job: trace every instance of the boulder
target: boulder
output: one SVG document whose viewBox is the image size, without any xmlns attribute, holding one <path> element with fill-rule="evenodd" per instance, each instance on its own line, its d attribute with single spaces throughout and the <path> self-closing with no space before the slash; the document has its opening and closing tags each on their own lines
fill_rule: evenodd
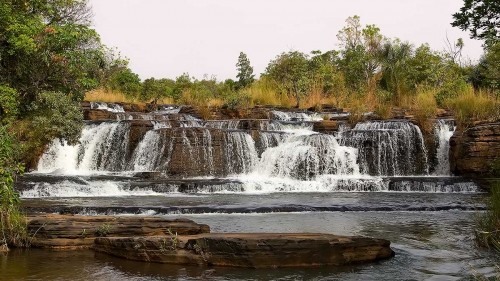
<svg viewBox="0 0 500 281">
<path fill-rule="evenodd" d="M 195 264 L 213 266 L 223 266 L 259 268 L 322 266 L 328 265 L 337 266 L 375 261 L 392 257 L 395 253 L 391 250 L 389 240 L 355 236 L 351 237 L 328 234 L 300 233 L 210 233 L 191 236 L 171 235 L 165 236 L 116 238 L 110 237 L 96 238 L 94 247 L 96 251 L 132 260 L 173 264 Z"/>
<path fill-rule="evenodd" d="M 461 131 L 456 131 L 450 140 L 450 167 L 453 174 L 462 176 L 477 177 L 484 176 L 490 174 L 494 161 L 499 161 L 500 157 L 500 122 L 486 123 L 476 125 L 468 129 Z"/>
<path fill-rule="evenodd" d="M 76 248 L 88 248 L 92 246 L 95 237 L 104 236 L 122 237 L 137 236 L 169 235 L 171 233 L 176 233 L 180 235 L 191 235 L 211 232 L 207 225 L 199 224 L 187 219 L 166 219 L 158 217 L 136 216 L 90 216 L 68 215 L 52 215 L 41 215 L 28 218 L 28 231 L 32 237 L 32 246 L 36 247 L 69 249 Z"/>
</svg>

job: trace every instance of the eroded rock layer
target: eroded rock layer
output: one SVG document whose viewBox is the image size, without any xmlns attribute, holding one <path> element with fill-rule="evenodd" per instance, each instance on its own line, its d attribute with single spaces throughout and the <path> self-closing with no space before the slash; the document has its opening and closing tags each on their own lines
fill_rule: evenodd
<svg viewBox="0 0 500 281">
<path fill-rule="evenodd" d="M 192 236 L 173 236 L 117 238 L 111 237 L 96 238 L 94 249 L 97 251 L 132 260 L 173 264 L 197 264 L 217 266 L 249 267 L 254 268 L 287 267 L 320 266 L 325 265 L 343 265 L 375 261 L 392 257 L 394 253 L 390 248 L 390 242 L 386 240 L 363 237 L 350 237 L 327 234 L 299 233 L 212 233 Z"/>
</svg>

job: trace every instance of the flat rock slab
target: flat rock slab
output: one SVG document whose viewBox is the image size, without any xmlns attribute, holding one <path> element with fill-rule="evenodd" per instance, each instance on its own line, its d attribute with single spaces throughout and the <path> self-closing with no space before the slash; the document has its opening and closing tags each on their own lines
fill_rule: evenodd
<svg viewBox="0 0 500 281">
<path fill-rule="evenodd" d="M 368 262 L 389 258 L 394 255 L 388 240 L 354 236 L 350 237 L 327 234 L 299 233 L 208 233 L 191 236 L 177 236 L 133 237 L 126 238 L 108 237 L 96 238 L 94 248 L 97 251 L 132 260 L 173 264 L 194 264 L 214 266 L 225 266 L 259 268 L 288 267 L 299 267 L 333 265 L 343 265 Z"/>
<path fill-rule="evenodd" d="M 33 216 L 28 218 L 28 231 L 33 237 L 32 246 L 37 247 L 60 248 L 79 248 L 90 247 L 94 244 L 94 237 L 107 236 L 120 237 L 141 236 L 169 235 L 177 233 L 179 235 L 192 235 L 211 232 L 209 226 L 204 224 L 199 224 L 187 219 L 166 219 L 158 217 L 138 216 L 90 216 L 68 215 L 50 215 Z"/>
</svg>

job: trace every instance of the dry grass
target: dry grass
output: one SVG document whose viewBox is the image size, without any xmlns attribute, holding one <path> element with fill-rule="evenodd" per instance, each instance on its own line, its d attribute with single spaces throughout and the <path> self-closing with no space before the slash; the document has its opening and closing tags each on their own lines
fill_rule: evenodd
<svg viewBox="0 0 500 281">
<path fill-rule="evenodd" d="M 92 101 L 116 103 L 120 102 L 127 103 L 138 103 L 139 101 L 126 96 L 123 93 L 109 90 L 106 90 L 101 88 L 86 93 L 85 98 L 84 96 L 84 101 Z"/>
<path fill-rule="evenodd" d="M 108 90 L 100 88 L 86 93 L 85 98 L 84 96 L 84 101 L 95 102 L 123 103 L 127 103 L 136 104 L 142 105 L 146 103 L 150 103 L 151 101 L 144 102 L 139 100 L 135 98 L 130 97 L 120 92 Z M 158 104 L 173 104 L 175 103 L 173 99 L 167 97 L 157 101 Z"/>
<path fill-rule="evenodd" d="M 242 90 L 241 94 L 246 95 L 250 97 L 250 103 L 252 106 L 259 105 L 282 106 L 285 103 L 289 103 L 285 99 L 284 101 L 282 96 L 278 92 L 273 84 L 263 77 L 261 80 L 257 81 L 247 88 Z"/>
<path fill-rule="evenodd" d="M 451 98 L 444 100 L 444 105 L 455 113 L 456 118 L 459 123 L 466 126 L 473 123 L 475 121 L 495 121 L 500 119 L 500 100 L 496 98 L 495 93 L 489 91 L 479 90 L 475 91 L 470 85 L 465 91 L 459 93 L 457 97 Z"/>
<path fill-rule="evenodd" d="M 410 107 L 414 115 L 416 120 L 424 132 L 431 132 L 432 128 L 432 124 L 431 119 L 435 118 L 438 109 L 436 100 L 435 96 L 437 92 L 435 89 L 418 89 L 416 95 L 413 99 L 412 98 L 413 102 Z"/>
</svg>

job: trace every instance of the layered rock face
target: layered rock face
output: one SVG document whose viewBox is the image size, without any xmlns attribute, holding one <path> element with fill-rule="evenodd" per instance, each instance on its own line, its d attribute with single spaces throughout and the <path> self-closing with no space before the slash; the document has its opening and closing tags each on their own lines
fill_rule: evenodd
<svg viewBox="0 0 500 281">
<path fill-rule="evenodd" d="M 205 233 L 209 233 L 210 229 L 207 225 L 199 224 L 187 219 L 176 219 L 170 220 L 157 217 L 117 216 L 93 216 L 49 215 L 42 215 L 29 218 L 28 228 L 28 232 L 33 235 L 32 246 L 46 248 L 83 248 L 92 246 L 94 242 L 94 238 L 100 236 L 112 236 L 117 237 L 140 236 L 167 235 L 171 233 L 177 233 L 180 235 L 191 235 Z"/>
<path fill-rule="evenodd" d="M 451 170 L 455 175 L 475 177 L 487 175 L 491 172 L 491 167 L 492 163 L 500 158 L 500 121 L 493 123 L 488 123 L 477 125 L 464 131 L 456 131 L 450 141 L 450 166 Z"/>
<path fill-rule="evenodd" d="M 196 264 L 218 266 L 249 267 L 256 268 L 295 267 L 329 265 L 342 265 L 379 260 L 392 257 L 395 253 L 389 248 L 390 242 L 386 240 L 363 237 L 350 237 L 327 234 L 297 233 L 284 234 L 276 233 L 214 233 L 191 236 L 178 236 L 135 238 L 96 238 L 94 250 L 133 260 L 173 264 Z"/>
</svg>

